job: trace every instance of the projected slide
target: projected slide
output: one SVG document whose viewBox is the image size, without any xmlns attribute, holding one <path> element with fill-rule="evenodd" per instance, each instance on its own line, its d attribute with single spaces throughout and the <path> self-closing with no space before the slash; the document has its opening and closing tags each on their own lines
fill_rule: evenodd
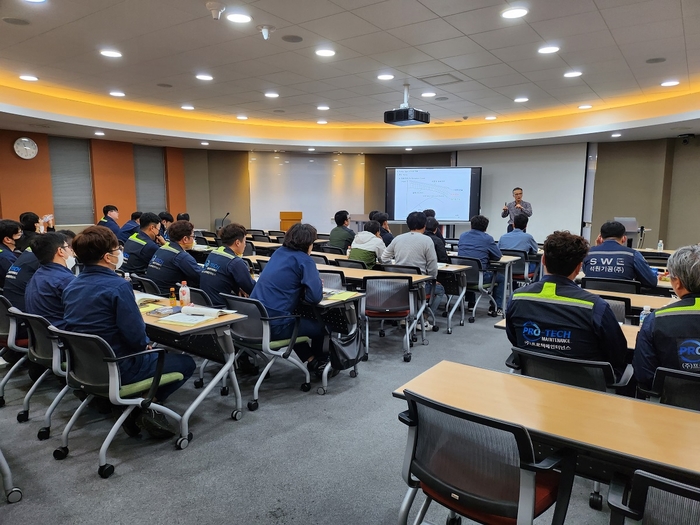
<svg viewBox="0 0 700 525">
<path fill-rule="evenodd" d="M 409 168 L 395 168 L 395 177 L 394 209 L 396 217 L 404 217 L 414 211 L 421 211 L 425 209 L 435 209 L 438 220 L 469 220 L 470 189 L 471 185 L 471 168 L 459 169 L 460 168 L 431 169 Z"/>
</svg>

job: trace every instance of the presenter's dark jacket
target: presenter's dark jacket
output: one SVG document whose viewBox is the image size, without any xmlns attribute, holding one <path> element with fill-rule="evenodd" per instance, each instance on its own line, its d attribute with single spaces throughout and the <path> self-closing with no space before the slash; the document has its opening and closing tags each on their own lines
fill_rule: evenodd
<svg viewBox="0 0 700 525">
<path fill-rule="evenodd" d="M 613 312 L 603 299 L 582 289 L 565 276 L 546 275 L 541 281 L 516 290 L 507 309 L 506 320 L 507 335 L 513 345 L 527 350 L 576 359 L 610 362 L 618 376 L 624 371 L 627 351 L 627 343 Z"/>
<path fill-rule="evenodd" d="M 131 283 L 120 277 L 112 270 L 99 266 L 86 266 L 82 272 L 66 287 L 63 293 L 64 317 L 66 330 L 101 336 L 109 345 L 118 357 L 130 355 L 145 350 L 148 340 L 143 319 L 135 300 Z M 158 359 L 156 354 L 143 355 L 121 361 L 119 366 L 123 374 L 139 370 L 145 359 Z"/>
<path fill-rule="evenodd" d="M 136 221 L 130 220 L 123 225 L 120 229 L 117 235 L 119 241 L 125 243 L 131 235 L 140 231 L 140 225 Z"/>
<path fill-rule="evenodd" d="M 283 247 L 274 251 L 252 292 L 251 298 L 258 300 L 266 307 L 268 314 L 272 317 L 276 316 L 291 315 L 302 298 L 313 304 L 319 303 L 323 298 L 323 291 L 321 278 L 315 263 L 307 253 Z M 282 326 L 293 323 L 293 319 L 285 320 L 270 321 L 273 326 Z"/>
<path fill-rule="evenodd" d="M 687 294 L 679 301 L 651 313 L 644 321 L 638 335 L 633 360 L 634 374 L 641 386 L 646 387 L 651 387 L 656 369 L 662 367 L 684 371 L 700 373 L 700 295 L 694 294 Z"/>
<path fill-rule="evenodd" d="M 17 258 L 17 255 L 8 247 L 4 243 L 0 243 L 0 288 L 4 288 L 6 275 L 12 265 L 13 265 Z"/>
<path fill-rule="evenodd" d="M 26 311 L 25 306 L 25 293 L 28 283 L 39 267 L 39 262 L 29 246 L 16 260 L 9 269 L 5 278 L 5 285 L 3 289 L 3 294 L 10 302 L 15 307 L 24 312 Z"/>
<path fill-rule="evenodd" d="M 171 287 L 175 287 L 176 283 L 187 281 L 188 286 L 200 287 L 201 268 L 193 257 L 188 253 L 176 242 L 168 241 L 166 244 L 158 248 L 150 261 L 145 275 L 150 279 L 154 281 L 162 293 L 168 293 Z"/>
<path fill-rule="evenodd" d="M 44 317 L 53 325 L 60 329 L 64 329 L 66 324 L 64 317 L 64 308 L 62 300 L 62 296 L 65 289 L 76 277 L 69 269 L 62 265 L 51 262 L 38 268 L 27 286 L 25 296 L 26 312 Z"/>
<path fill-rule="evenodd" d="M 447 253 L 444 240 L 435 233 L 426 231 L 424 234 L 430 238 L 434 242 L 438 263 L 449 263 L 450 261 L 449 257 Z"/>
<path fill-rule="evenodd" d="M 152 240 L 149 236 L 139 230 L 138 232 L 131 235 L 124 245 L 124 263 L 121 269 L 126 272 L 133 273 L 145 273 L 149 263 L 159 247 L 157 243 Z"/>
<path fill-rule="evenodd" d="M 256 282 L 251 278 L 248 264 L 234 253 L 230 248 L 222 246 L 211 252 L 205 262 L 201 277 L 201 287 L 207 294 L 215 306 L 225 308 L 226 304 L 220 293 L 237 295 L 241 289 L 250 296 Z"/>
<path fill-rule="evenodd" d="M 120 233 L 120 228 L 118 224 L 109 216 L 105 216 L 98 221 L 96 225 L 103 226 L 109 228 L 118 238 Z"/>
<path fill-rule="evenodd" d="M 645 287 L 657 287 L 657 277 L 639 251 L 619 244 L 616 240 L 606 240 L 602 244 L 591 247 L 584 261 L 583 271 L 587 277 L 597 277 L 639 281 Z"/>
<path fill-rule="evenodd" d="M 380 234 L 382 238 L 382 239 L 387 247 L 390 245 L 394 238 L 393 234 L 388 230 L 382 227 L 380 229 Z"/>
</svg>

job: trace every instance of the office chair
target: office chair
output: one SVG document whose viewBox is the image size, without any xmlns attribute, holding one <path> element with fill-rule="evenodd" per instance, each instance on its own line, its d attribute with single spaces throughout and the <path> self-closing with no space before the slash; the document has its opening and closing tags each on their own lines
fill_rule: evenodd
<svg viewBox="0 0 700 525">
<path fill-rule="evenodd" d="M 252 236 L 253 242 L 265 242 L 269 243 L 272 242 L 269 236 L 264 234 L 253 234 Z"/>
<path fill-rule="evenodd" d="M 246 232 L 247 234 L 254 235 L 265 235 L 265 231 L 261 229 L 247 229 Z"/>
<path fill-rule="evenodd" d="M 13 485 L 11 470 L 1 450 L 0 451 L 0 473 L 3 479 L 3 486 L 7 502 L 11 504 L 19 502 L 22 498 L 23 495 L 21 489 Z"/>
<path fill-rule="evenodd" d="M 324 240 L 330 240 L 330 234 L 321 233 L 317 233 L 317 239 Z"/>
<path fill-rule="evenodd" d="M 10 311 L 12 306 L 8 299 L 0 294 L 0 345 L 2 345 L 2 350 L 0 350 L 0 357 L 10 350 L 21 354 L 21 356 L 5 375 L 0 384 L 0 407 L 5 406 L 4 391 L 6 385 L 12 376 L 19 371 L 27 360 L 27 351 L 28 339 L 17 339 L 19 324 L 18 320 Z"/>
<path fill-rule="evenodd" d="M 280 359 L 290 362 L 304 373 L 305 381 L 300 387 L 301 391 L 306 392 L 310 391 L 310 375 L 306 365 L 296 356 L 292 354 L 295 344 L 304 343 L 310 344 L 310 339 L 305 336 L 297 336 L 299 321 L 299 316 L 285 316 L 270 318 L 265 307 L 261 302 L 254 299 L 235 296 L 227 294 L 220 294 L 226 301 L 228 308 L 249 317 L 244 322 L 231 325 L 231 335 L 234 346 L 240 350 L 236 355 L 236 360 L 243 351 L 266 361 L 266 365 L 260 374 L 254 387 L 253 398 L 247 405 L 249 410 L 254 411 L 259 408 L 259 389 L 273 364 Z M 295 326 L 291 338 L 282 340 L 272 340 L 270 333 L 270 319 L 286 318 L 295 319 Z"/>
<path fill-rule="evenodd" d="M 644 524 L 665 525 L 695 525 L 700 522 L 700 480 L 696 475 L 694 485 L 690 485 L 666 478 L 637 469 L 630 480 L 620 474 L 616 474 L 611 482 L 608 494 L 608 502 L 611 512 L 611 524 L 615 522 L 622 523 L 626 517 Z"/>
<path fill-rule="evenodd" d="M 615 315 L 617 321 L 624 324 L 627 320 L 632 318 L 631 298 L 627 297 L 624 297 L 601 295 L 599 296 L 606 301 L 610 305 L 611 309 Z"/>
<path fill-rule="evenodd" d="M 603 291 L 608 291 L 635 294 L 641 294 L 641 284 L 639 281 L 618 279 L 590 277 L 583 277 L 581 281 L 581 288 L 586 289 L 591 289 Z"/>
<path fill-rule="evenodd" d="M 326 244 L 319 247 L 322 252 L 341 255 L 345 255 L 346 253 L 340 248 L 332 246 L 330 246 Z"/>
<path fill-rule="evenodd" d="M 317 264 L 329 265 L 330 263 L 327 257 L 317 254 L 310 254 L 311 259 Z"/>
<path fill-rule="evenodd" d="M 319 272 L 323 285 L 324 290 L 329 289 L 343 291 L 347 289 L 345 277 L 342 271 L 327 270 L 319 271 Z"/>
<path fill-rule="evenodd" d="M 191 301 L 194 305 L 208 307 L 213 308 L 213 304 L 210 298 L 207 293 L 203 290 L 195 287 L 188 286 L 190 293 L 190 297 Z M 179 290 L 182 286 L 180 282 L 175 284 L 178 296 L 179 298 Z"/>
<path fill-rule="evenodd" d="M 452 256 L 450 259 L 451 264 L 471 266 L 466 272 L 467 284 L 467 291 L 478 293 L 472 311 L 471 315 L 468 319 L 469 323 L 475 323 L 475 315 L 479 302 L 485 296 L 493 307 L 495 313 L 500 307 L 493 297 L 493 292 L 496 276 L 496 272 L 492 272 L 492 280 L 490 283 L 484 282 L 484 273 L 486 270 L 482 268 L 481 261 L 475 258 L 456 256 Z"/>
<path fill-rule="evenodd" d="M 195 238 L 195 243 L 198 245 L 203 245 L 208 246 L 209 244 L 207 240 L 203 237 L 197 236 Z"/>
<path fill-rule="evenodd" d="M 408 403 L 408 410 L 399 415 L 399 420 L 408 426 L 408 437 L 403 466 L 402 477 L 409 487 L 399 510 L 399 525 L 407 524 L 409 512 L 419 488 L 427 496 L 413 524 L 421 524 L 432 502 L 436 502 L 449 510 L 448 525 L 461 523 L 460 515 L 482 524 L 532 524 L 534 519 L 555 504 L 552 524 L 563 525 L 566 515 L 574 478 L 575 454 L 560 451 L 536 463 L 529 431 L 520 426 L 484 417 L 435 402 L 409 391 L 403 391 Z"/>
<path fill-rule="evenodd" d="M 365 270 L 368 269 L 366 263 L 362 261 L 347 259 L 337 258 L 339 259 L 335 259 L 335 264 L 340 267 L 344 267 L 351 268 L 361 269 Z"/>
<path fill-rule="evenodd" d="M 660 367 L 655 372 L 651 390 L 645 390 L 638 386 L 638 391 L 649 396 L 655 401 L 665 404 L 697 411 L 700 411 L 700 375 L 696 373 Z"/>
<path fill-rule="evenodd" d="M 166 297 L 170 294 L 165 294 L 161 292 L 158 286 L 150 279 L 142 275 L 136 274 L 131 275 L 132 282 L 136 282 L 138 286 L 140 286 L 144 293 L 161 296 L 162 297 Z"/>
<path fill-rule="evenodd" d="M 170 383 L 183 380 L 183 376 L 180 372 L 162 374 L 165 355 L 165 349 L 159 348 L 121 357 L 116 357 L 110 345 L 99 336 L 66 331 L 50 326 L 48 330 L 62 341 L 67 357 L 67 384 L 72 389 L 84 392 L 87 396 L 72 416 L 62 435 L 62 445 L 54 451 L 53 455 L 56 460 L 63 460 L 69 455 L 68 440 L 69 434 L 80 415 L 95 396 L 106 398 L 114 405 L 120 406 L 125 409 L 112 427 L 100 448 L 98 474 L 103 478 L 108 478 L 114 473 L 114 466 L 107 463 L 106 453 L 111 443 L 124 422 L 135 408 L 149 408 L 169 416 L 179 423 L 182 417 L 167 407 L 152 403 L 158 387 Z M 155 376 L 132 384 L 122 385 L 118 363 L 135 355 L 144 355 L 158 353 L 158 361 Z M 178 438 L 177 445 L 180 449 L 186 448 L 192 438 L 191 434 Z M 144 391 L 148 391 L 144 398 Z"/>
<path fill-rule="evenodd" d="M 278 238 L 282 238 L 283 239 L 286 234 L 286 232 L 279 230 L 269 230 L 268 233 L 269 236 L 274 236 Z"/>
<path fill-rule="evenodd" d="M 535 276 L 535 272 L 529 272 L 530 261 L 528 259 L 528 253 L 520 250 L 515 250 L 501 249 L 502 254 L 505 256 L 513 256 L 518 257 L 521 259 L 513 263 L 512 268 L 512 275 L 514 282 L 523 283 L 526 285 L 530 284 L 533 280 Z"/>
<path fill-rule="evenodd" d="M 431 303 L 432 295 L 427 294 L 424 286 L 420 285 L 411 289 L 415 293 L 417 298 L 417 304 L 425 304 L 425 311 L 433 325 L 432 330 L 435 332 L 439 331 L 439 327 L 436 324 L 436 318 L 431 307 Z M 386 272 L 407 274 L 414 275 L 422 275 L 420 268 L 414 266 L 390 264 L 382 264 L 381 269 Z M 425 331 L 421 325 L 421 331 L 422 343 L 426 346 Z M 434 286 L 437 280 L 433 279 L 429 281 Z M 414 342 L 418 341 L 415 335 L 411 337 Z M 422 319 L 418 319 L 418 323 L 422 323 Z M 416 317 L 423 317 L 418 315 L 416 311 Z"/>
<path fill-rule="evenodd" d="M 262 272 L 269 261 L 267 260 L 262 259 L 258 259 L 257 262 L 257 263 L 260 268 L 260 273 L 262 273 Z"/>
<path fill-rule="evenodd" d="M 254 255 L 256 254 L 254 244 L 250 241 L 246 241 L 244 250 L 243 255 Z"/>
</svg>

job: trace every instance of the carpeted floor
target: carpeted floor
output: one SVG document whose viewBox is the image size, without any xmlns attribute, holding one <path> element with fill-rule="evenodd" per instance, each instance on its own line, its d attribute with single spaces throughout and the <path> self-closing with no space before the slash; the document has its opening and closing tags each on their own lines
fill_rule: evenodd
<svg viewBox="0 0 700 525">
<path fill-rule="evenodd" d="M 1 525 L 42 524 L 148 523 L 255 524 L 263 525 L 300 524 L 394 524 L 406 487 L 400 476 L 407 431 L 396 417 L 406 406 L 390 394 L 397 387 L 443 359 L 504 371 L 510 346 L 503 331 L 493 329 L 494 319 L 480 312 L 475 323 L 455 327 L 452 335 L 445 334 L 445 320 L 440 317 L 441 332 L 429 334 L 429 346 L 415 346 L 411 363 L 402 362 L 400 334 L 394 327 L 379 339 L 376 328 L 371 335 L 370 361 L 360 365 L 358 378 L 351 378 L 346 370 L 331 380 L 326 396 L 317 395 L 315 382 L 310 393 L 298 390 L 304 376 L 284 363 L 272 369 L 272 378 L 261 387 L 260 407 L 255 413 L 245 409 L 241 421 L 230 420 L 234 397 L 220 397 L 217 387 L 190 420 L 194 438 L 187 450 L 175 451 L 174 440 L 158 441 L 146 438 L 130 438 L 120 431 L 108 453 L 108 461 L 117 468 L 111 479 L 101 479 L 97 473 L 99 447 L 110 426 L 111 418 L 89 411 L 72 432 L 69 458 L 59 462 L 51 454 L 60 443 L 60 432 L 79 401 L 69 394 L 54 416 L 53 435 L 45 442 L 35 438 L 48 403 L 58 388 L 58 382 L 51 381 L 35 395 L 29 423 L 17 424 L 16 417 L 30 383 L 25 373 L 10 381 L 5 393 L 6 406 L 0 410 L 0 445 L 12 468 L 15 484 L 25 492 L 22 502 L 12 505 L 0 502 Z M 595 525 L 609 522 L 607 507 L 601 513 L 588 508 L 589 481 L 577 479 L 566 523 Z M 180 413 L 198 393 L 190 382 L 169 399 L 169 406 Z M 433 524 L 444 523 L 447 512 L 434 504 L 426 518 Z M 240 380 L 244 403 L 252 396 L 253 379 L 244 375 Z M 545 513 L 536 523 L 549 523 L 550 515 Z"/>
</svg>

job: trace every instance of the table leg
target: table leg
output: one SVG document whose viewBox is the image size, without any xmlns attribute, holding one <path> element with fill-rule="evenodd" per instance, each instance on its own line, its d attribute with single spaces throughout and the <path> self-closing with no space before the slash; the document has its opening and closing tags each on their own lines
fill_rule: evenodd
<svg viewBox="0 0 700 525">
<path fill-rule="evenodd" d="M 465 324 L 464 323 L 465 312 L 464 311 L 464 298 L 467 290 L 466 286 L 460 286 L 460 293 L 456 299 L 454 304 L 448 314 L 447 321 L 447 333 L 450 334 L 452 333 L 452 319 L 453 315 L 459 306 L 461 310 L 461 325 Z"/>
</svg>

